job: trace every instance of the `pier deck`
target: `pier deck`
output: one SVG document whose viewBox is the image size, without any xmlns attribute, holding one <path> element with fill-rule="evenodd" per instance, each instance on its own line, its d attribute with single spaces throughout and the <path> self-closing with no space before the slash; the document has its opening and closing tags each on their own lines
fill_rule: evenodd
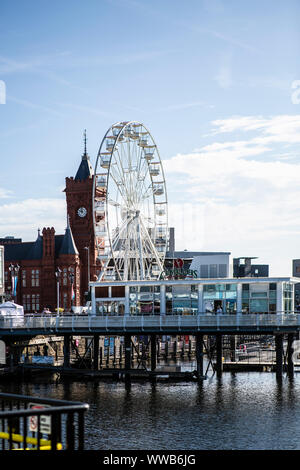
<svg viewBox="0 0 300 470">
<path fill-rule="evenodd" d="M 121 316 L 93 316 L 75 315 L 53 316 L 26 316 L 22 319 L 18 318 L 7 318 L 1 319 L 0 328 L 0 336 L 28 336 L 62 334 L 83 334 L 96 333 L 104 335 L 123 335 L 128 333 L 141 335 L 153 333 L 158 334 L 194 334 L 198 332 L 205 334 L 221 333 L 226 334 L 261 334 L 288 333 L 300 331 L 300 314 L 277 314 L 215 315 L 199 314 L 197 315 L 175 315 Z"/>
</svg>

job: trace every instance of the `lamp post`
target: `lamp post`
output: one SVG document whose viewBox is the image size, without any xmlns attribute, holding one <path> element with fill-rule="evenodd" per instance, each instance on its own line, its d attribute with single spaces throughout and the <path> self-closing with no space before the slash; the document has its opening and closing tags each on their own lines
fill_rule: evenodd
<svg viewBox="0 0 300 470">
<path fill-rule="evenodd" d="M 57 282 L 57 317 L 59 314 L 59 302 L 60 304 L 59 299 L 59 282 L 62 270 L 61 272 L 61 270 L 58 266 L 55 272 L 55 274 Z"/>
<path fill-rule="evenodd" d="M 9 266 L 9 270 L 11 273 L 12 291 L 12 296 L 15 301 L 16 301 L 17 293 L 17 289 L 18 273 L 20 269 L 20 267 L 17 263 L 16 265 L 10 264 Z"/>
<path fill-rule="evenodd" d="M 85 250 L 87 250 L 88 262 L 88 291 L 89 293 L 89 289 L 90 275 L 90 258 L 89 247 L 84 247 Z"/>
<path fill-rule="evenodd" d="M 74 269 L 71 267 L 68 268 L 69 272 L 69 277 L 71 284 L 71 311 L 73 311 L 73 298 L 75 298 L 74 285 Z"/>
</svg>

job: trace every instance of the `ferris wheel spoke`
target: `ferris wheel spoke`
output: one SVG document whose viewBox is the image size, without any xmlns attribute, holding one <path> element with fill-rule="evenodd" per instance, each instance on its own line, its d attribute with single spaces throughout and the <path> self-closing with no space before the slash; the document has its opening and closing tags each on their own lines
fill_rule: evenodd
<svg viewBox="0 0 300 470">
<path fill-rule="evenodd" d="M 126 185 L 122 184 L 124 185 L 120 184 L 120 183 L 118 179 L 114 173 L 114 171 L 112 171 L 111 170 L 110 175 L 113 179 L 120 194 L 124 200 L 126 200 L 128 196 L 127 193 L 127 189 Z"/>
<path fill-rule="evenodd" d="M 164 239 L 161 237 L 162 231 L 158 231 L 157 226 L 162 227 L 167 230 L 167 202 L 162 211 L 156 198 L 155 185 L 155 176 L 160 174 L 161 178 L 159 182 L 165 190 L 165 185 L 162 167 L 157 147 L 150 133 L 143 124 L 135 122 L 120 122 L 115 124 L 108 130 L 103 139 L 97 157 L 95 175 L 99 175 L 106 179 L 106 185 L 103 190 L 105 231 L 101 240 L 97 240 L 99 259 L 104 260 L 100 277 L 105 280 L 109 276 L 115 279 L 146 279 L 157 277 L 163 269 L 163 260 L 166 248 Z M 95 198 L 93 208 L 95 233 L 99 233 L 98 215 L 100 210 L 96 204 L 96 189 L 94 189 Z M 106 174 L 96 169 L 100 158 L 102 168 L 107 169 Z M 155 157 L 155 166 L 150 164 Z M 160 170 L 155 172 L 152 168 Z M 155 266 L 156 270 L 151 269 Z"/>
</svg>

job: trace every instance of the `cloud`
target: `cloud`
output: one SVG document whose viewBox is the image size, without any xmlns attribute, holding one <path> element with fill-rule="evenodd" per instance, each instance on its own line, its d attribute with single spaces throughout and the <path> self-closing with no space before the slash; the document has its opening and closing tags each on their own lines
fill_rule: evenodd
<svg viewBox="0 0 300 470">
<path fill-rule="evenodd" d="M 64 233 L 66 225 L 66 202 L 62 199 L 54 199 L 43 198 L 39 199 L 27 199 L 23 201 L 0 205 L 0 238 L 7 236 L 14 236 L 18 238 L 21 236 L 25 241 L 35 240 L 38 228 L 42 229 L 44 226 L 49 227 L 53 226 L 57 233 Z"/>
<path fill-rule="evenodd" d="M 175 226 L 178 249 L 209 250 L 224 250 L 235 251 L 236 256 L 252 256 L 264 257 L 267 252 L 271 258 L 266 261 L 276 266 L 277 274 L 290 273 L 291 258 L 297 256 L 300 227 L 299 213 L 300 187 L 299 183 L 300 167 L 299 159 L 282 159 L 282 154 L 299 154 L 300 132 L 300 116 L 281 115 L 269 118 L 252 116 L 236 117 L 213 121 L 211 135 L 214 141 L 187 154 L 178 154 L 163 163 L 167 179 L 180 179 L 180 197 L 193 205 L 193 215 L 184 218 L 184 234 L 181 226 L 183 218 L 179 215 L 184 209 L 176 208 L 175 202 L 169 197 L 171 213 L 176 212 L 178 216 L 170 219 Z M 230 134 L 230 140 L 218 141 L 217 136 L 222 137 L 230 133 L 235 133 L 235 138 Z M 199 239 L 195 239 L 195 218 L 198 218 L 197 230 L 200 234 Z"/>
<path fill-rule="evenodd" d="M 0 199 L 10 198 L 12 194 L 12 191 L 10 190 L 8 190 L 4 188 L 0 188 Z"/>
</svg>

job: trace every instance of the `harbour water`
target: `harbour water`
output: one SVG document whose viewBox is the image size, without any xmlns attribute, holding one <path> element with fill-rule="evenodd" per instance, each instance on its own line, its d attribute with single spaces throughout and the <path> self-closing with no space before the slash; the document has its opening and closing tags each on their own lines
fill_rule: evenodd
<svg viewBox="0 0 300 470">
<path fill-rule="evenodd" d="M 214 375 L 203 381 L 200 385 L 194 382 L 160 382 L 153 384 L 147 382 L 132 382 L 129 389 L 123 382 L 103 381 L 92 381 L 86 382 L 58 380 L 51 381 L 47 378 L 37 378 L 29 382 L 11 383 L 0 383 L 0 392 L 19 393 L 29 395 L 87 402 L 91 407 L 85 418 L 85 449 L 90 450 L 184 450 L 238 450 L 254 449 L 261 450 L 295 450 L 300 449 L 300 374 L 296 374 L 292 380 L 284 375 L 281 382 L 277 381 L 274 373 L 233 373 L 225 372 L 220 380 Z M 187 368 L 193 367 L 193 363 L 187 364 Z"/>
</svg>

